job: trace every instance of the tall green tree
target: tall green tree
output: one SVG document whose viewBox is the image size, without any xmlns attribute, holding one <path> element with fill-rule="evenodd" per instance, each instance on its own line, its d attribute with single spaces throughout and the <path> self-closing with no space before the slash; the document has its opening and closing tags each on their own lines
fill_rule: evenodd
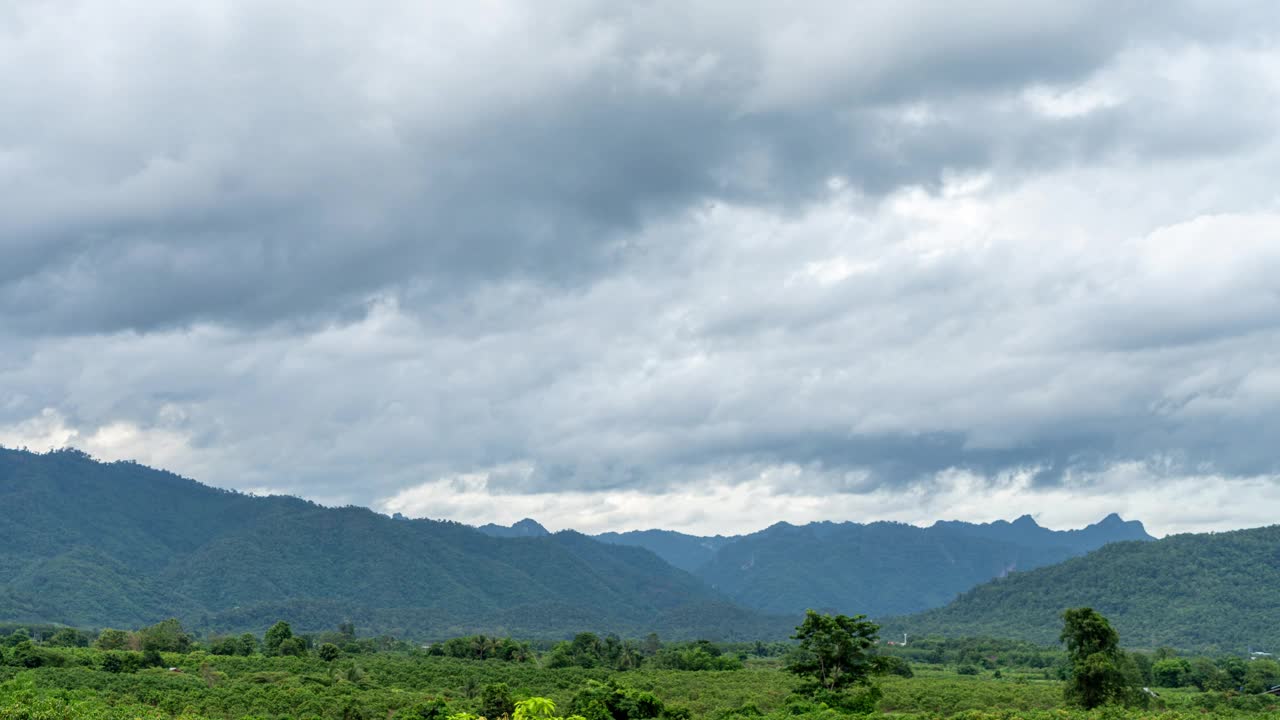
<svg viewBox="0 0 1280 720">
<path fill-rule="evenodd" d="M 95 643 L 96 647 L 102 650 L 123 650 L 128 649 L 130 642 L 130 634 L 126 631 L 110 628 L 106 628 L 101 631 Z"/>
<path fill-rule="evenodd" d="M 1063 614 L 1064 625 L 1059 638 L 1067 647 L 1071 675 L 1064 692 L 1067 702 L 1089 709 L 1111 703 L 1120 703 L 1126 700 L 1129 690 L 1123 667 L 1123 657 L 1119 647 L 1119 635 L 1106 618 L 1089 607 L 1067 609 Z"/>
<path fill-rule="evenodd" d="M 800 641 L 797 651 L 790 660 L 787 669 L 803 678 L 810 689 L 819 689 L 831 692 L 844 690 L 856 685 L 867 685 L 878 668 L 873 649 L 877 642 L 879 627 L 861 615 L 851 617 L 843 615 L 824 615 L 809 609 L 803 622 L 792 637 Z"/>
<path fill-rule="evenodd" d="M 293 638 L 293 632 L 288 622 L 282 620 L 277 622 L 266 631 L 263 641 L 263 648 L 265 653 L 271 655 L 278 654 L 281 646 L 285 641 Z"/>
<path fill-rule="evenodd" d="M 143 651 L 152 650 L 159 652 L 176 652 L 185 653 L 191 649 L 193 642 L 191 638 L 177 619 L 171 618 L 138 631 L 140 646 Z"/>
<path fill-rule="evenodd" d="M 504 717 L 511 717 L 515 710 L 515 704 L 508 685 L 504 683 L 492 683 L 484 686 L 480 695 L 480 715 L 488 720 L 497 720 Z"/>
</svg>

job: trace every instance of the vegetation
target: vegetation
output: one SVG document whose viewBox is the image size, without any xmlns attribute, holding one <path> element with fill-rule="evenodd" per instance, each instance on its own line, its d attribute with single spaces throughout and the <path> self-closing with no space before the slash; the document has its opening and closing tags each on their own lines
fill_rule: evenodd
<svg viewBox="0 0 1280 720">
<path fill-rule="evenodd" d="M 1118 636 L 1105 617 L 1090 608 L 1075 608 L 1063 612 L 1064 623 L 1060 638 L 1066 646 L 1070 668 L 1070 680 L 1065 687 L 1065 698 L 1072 703 L 1090 709 L 1109 703 L 1125 703 L 1131 699 L 1131 683 L 1123 668 L 1125 663 Z"/>
<path fill-rule="evenodd" d="M 1056 639 L 1063 607 L 1091 607 L 1108 617 L 1128 646 L 1152 649 L 1166 646 L 1212 654 L 1244 654 L 1249 648 L 1280 649 L 1280 624 L 1276 623 L 1280 597 L 1274 590 L 1280 586 L 1280 525 L 1225 533 L 1171 536 L 1158 541 L 1114 543 L 1085 556 L 1053 566 L 1016 573 L 965 592 L 948 606 L 910 617 L 884 621 L 887 631 L 898 633 L 1007 637 L 1047 644 Z"/>
<path fill-rule="evenodd" d="M 458 524 L 388 518 L 357 508 L 328 509 L 291 498 L 256 498 L 217 490 L 130 463 L 100 464 L 73 450 L 42 455 L 0 449 L 0 616 L 12 620 L 0 626 L 0 720 L 694 720 L 827 720 L 878 713 L 906 719 L 1057 720 L 1273 716 L 1279 708 L 1280 663 L 1244 648 L 1279 645 L 1275 617 L 1280 528 L 1112 545 L 1081 558 L 981 586 L 943 610 L 891 622 L 888 642 L 867 617 L 808 612 L 787 643 L 783 620 L 748 612 L 643 548 L 613 546 L 573 533 L 543 534 L 525 522 L 516 538 L 500 539 Z M 762 569 L 750 592 L 767 592 L 787 574 L 763 571 L 792 552 L 810 553 L 792 562 L 811 583 L 802 593 L 835 592 L 844 581 L 813 537 L 840 545 L 846 533 L 886 532 L 876 542 L 902 541 L 882 554 L 865 553 L 852 569 L 875 579 L 890 560 L 924 561 L 945 549 L 963 573 L 975 567 L 964 550 L 1051 542 L 1087 543 L 1135 530 L 1110 518 L 1092 529 L 1059 535 L 1024 521 L 986 525 L 940 523 L 923 535 L 891 525 L 775 527 L 763 546 L 725 537 L 707 568 L 755 546 L 738 570 Z M 1083 596 L 1102 602 L 1064 612 L 1061 606 Z M 970 638 L 946 637 L 976 627 L 990 632 Z M 1121 638 L 1145 651 L 1121 650 Z M 1052 634 L 1038 624 L 1047 612 Z M 955 578 L 939 570 L 940 585 Z"/>
<path fill-rule="evenodd" d="M 724 542 L 694 573 L 742 605 L 768 613 L 797 614 L 809 607 L 847 613 L 859 612 L 878 617 L 914 612 L 947 604 L 959 593 L 1016 569 L 1024 570 L 1055 563 L 1119 540 L 1150 540 L 1140 523 L 1123 521 L 1113 516 L 1084 530 L 1058 532 L 1039 527 L 1031 518 L 981 525 L 948 521 L 926 528 L 898 523 L 814 523 L 802 526 L 780 523 L 763 531 Z M 656 552 L 673 547 L 668 536 L 636 535 Z"/>
<path fill-rule="evenodd" d="M 555 644 L 538 653 L 531 644 L 504 638 L 471 636 L 423 646 L 384 637 L 357 637 L 353 628 L 283 637 L 303 644 L 302 654 L 267 654 L 265 633 L 253 637 L 257 650 L 251 654 L 212 654 L 208 640 L 193 638 L 176 622 L 164 626 L 191 639 L 186 651 L 155 651 L 151 660 L 139 649 L 150 628 L 112 632 L 86 645 L 51 645 L 55 632 L 12 631 L 0 639 L 0 720 L 240 720 L 469 720 L 507 716 L 513 720 L 695 720 L 834 720 L 859 713 L 890 714 L 896 719 L 959 718 L 966 720 L 1179 720 L 1210 717 L 1275 717 L 1280 699 L 1257 694 L 1268 681 L 1280 682 L 1280 668 L 1268 660 L 1185 657 L 1164 649 L 1150 654 L 1129 654 L 1139 671 L 1181 683 L 1174 688 L 1158 684 L 1148 709 L 1075 710 L 1063 696 L 1071 678 L 1068 654 L 1059 649 L 979 639 L 923 641 L 920 646 L 890 646 L 874 640 L 874 626 L 861 618 L 838 618 L 813 614 L 797 630 L 798 643 L 656 643 L 614 640 L 641 650 L 639 666 L 624 671 L 603 665 L 551 667 Z M 666 667 L 659 657 L 693 650 L 737 661 L 736 669 L 685 670 Z M 885 672 L 892 663 L 918 654 L 944 658 L 944 662 L 912 661 L 907 675 Z M 608 636 L 570 640 L 583 648 L 611 648 Z M 825 668 L 840 667 L 838 674 L 813 669 L 817 657 Z M 491 650 L 502 647 L 528 649 L 528 655 Z M 1097 648 L 1088 631 L 1078 647 Z M 326 657 L 325 647 L 339 647 L 339 657 Z M 127 649 L 102 649 L 121 643 Z"/>
<path fill-rule="evenodd" d="M 787 670 L 801 677 L 802 681 L 797 691 L 813 699 L 841 709 L 870 712 L 882 695 L 880 689 L 871 682 L 873 675 L 883 673 L 888 665 L 877 662 L 876 649 L 878 627 L 863 616 L 823 615 L 810 610 L 793 637 L 799 642 L 787 665 Z M 860 685 L 862 692 L 852 692 Z"/>
<path fill-rule="evenodd" d="M 731 604 L 725 597 L 643 549 L 604 544 L 572 532 L 518 539 L 495 539 L 459 523 L 393 519 L 362 508 L 327 508 L 293 498 L 251 496 L 220 490 L 130 462 L 100 463 L 75 450 L 38 454 L 0 448 L 0 613 L 0 618 L 31 624 L 57 624 L 81 627 L 138 627 L 176 616 L 188 628 L 230 639 L 288 616 L 294 632 L 320 630 L 350 619 L 375 632 L 430 640 L 475 633 L 558 639 L 586 626 L 635 637 L 654 630 L 668 637 L 728 639 L 784 638 L 795 621 L 765 617 Z M 283 638 L 268 653 L 297 654 L 299 647 Z"/>
</svg>

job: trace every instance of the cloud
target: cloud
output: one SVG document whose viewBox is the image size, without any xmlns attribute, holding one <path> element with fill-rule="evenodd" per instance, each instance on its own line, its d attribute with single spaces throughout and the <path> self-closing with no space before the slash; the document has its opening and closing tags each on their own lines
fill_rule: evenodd
<svg viewBox="0 0 1280 720">
<path fill-rule="evenodd" d="M 776 517 L 879 516 L 923 522 L 927 513 L 1030 512 L 1052 502 L 1070 524 L 1105 504 L 1137 508 L 1175 529 L 1223 525 L 1157 507 L 1158 487 L 1268 488 L 1279 471 L 1265 429 L 1280 418 L 1277 170 L 1277 27 L 1264 7 L 1167 3 L 1158 14 L 1126 4 L 975 2 L 941 13 L 933 3 L 594 6 L 568 2 L 528 9 L 495 1 L 448 8 L 391 2 L 375 12 L 322 2 L 302 17 L 287 3 L 199 3 L 177 10 L 135 0 L 124 3 L 23 4 L 0 18 L 0 81 L 8 90 L 0 140 L 0 442 L 41 447 L 74 443 L 104 458 L 137 457 L 225 487 L 278 489 L 333 503 L 357 502 L 479 520 L 507 500 L 550 522 L 630 525 L 673 503 L 724 508 L 724 514 L 669 516 L 667 524 L 745 529 Z M 1078 478 L 1121 478 L 1103 494 L 1085 490 Z M 962 476 L 972 503 L 937 489 Z M 1211 497 L 1228 523 L 1254 520 Z M 919 488 L 935 488 L 949 503 L 920 503 Z"/>
<path fill-rule="evenodd" d="M 696 534 L 738 534 L 756 531 L 780 521 L 798 524 L 832 519 L 885 520 L 928 526 L 939 518 L 960 517 L 979 522 L 1010 519 L 1031 511 L 1041 525 L 1058 529 L 1083 527 L 1112 512 L 1143 520 L 1149 532 L 1159 536 L 1188 531 L 1224 530 L 1268 524 L 1273 519 L 1265 510 L 1269 502 L 1280 501 L 1280 486 L 1271 477 L 1171 476 L 1155 465 L 1124 463 L 1097 475 L 1073 476 L 1064 484 L 1047 487 L 1036 485 L 1034 471 L 1020 471 L 989 477 L 954 470 L 905 489 L 882 488 L 862 493 L 797 492 L 793 485 L 811 470 L 795 466 L 755 467 L 747 479 L 717 477 L 657 492 L 624 489 L 599 492 L 568 491 L 537 494 L 507 494 L 494 485 L 494 475 L 511 472 L 510 466 L 436 480 L 402 490 L 377 504 L 379 510 L 415 517 L 445 517 L 477 525 L 489 522 L 510 524 L 526 517 L 538 517 L 550 530 L 573 529 L 589 533 L 672 527 Z M 1240 496 L 1258 500 L 1240 509 Z M 1184 498 L 1187 502 L 1169 503 L 1169 496 Z"/>
</svg>

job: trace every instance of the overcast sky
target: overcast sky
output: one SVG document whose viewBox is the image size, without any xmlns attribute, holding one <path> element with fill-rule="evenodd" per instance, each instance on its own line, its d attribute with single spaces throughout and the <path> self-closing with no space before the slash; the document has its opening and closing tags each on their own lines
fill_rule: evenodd
<svg viewBox="0 0 1280 720">
<path fill-rule="evenodd" d="M 743 532 L 784 520 L 989 520 L 1029 513 L 1050 527 L 1080 526 L 1115 511 L 1160 533 L 1267 525 L 1280 505 L 1280 20 L 1272 2 L 720 2 L 307 2 L 14 0 L 0 7 L 0 443 L 41 450 L 71 444 L 104 459 L 132 458 L 215 485 L 474 523 L 534 517 L 552 528 Z"/>
</svg>

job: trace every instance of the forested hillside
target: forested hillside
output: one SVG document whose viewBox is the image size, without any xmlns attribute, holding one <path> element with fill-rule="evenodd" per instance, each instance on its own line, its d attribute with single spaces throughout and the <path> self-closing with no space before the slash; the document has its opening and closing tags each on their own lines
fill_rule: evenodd
<svg viewBox="0 0 1280 720">
<path fill-rule="evenodd" d="M 85 627 L 144 625 L 175 615 L 194 628 L 224 632 L 262 628 L 280 617 L 290 617 L 302 628 L 328 628 L 349 619 L 373 630 L 409 637 L 435 637 L 475 632 L 511 633 L 529 637 L 558 637 L 585 628 L 635 635 L 656 631 L 670 637 L 782 637 L 795 619 L 770 619 L 734 606 L 695 577 L 671 567 L 647 550 L 607 545 L 576 533 L 515 539 L 494 538 L 455 522 L 394 520 L 362 508 L 327 508 L 293 498 L 260 498 L 215 489 L 175 475 L 130 463 L 100 463 L 74 450 L 41 455 L 0 448 L 0 618 L 23 622 L 56 622 Z"/>
<path fill-rule="evenodd" d="M 520 537 L 539 537 L 549 535 L 549 531 L 539 523 L 526 517 L 510 526 L 505 526 L 492 523 L 481 525 L 477 529 L 481 532 L 494 537 L 503 537 L 507 538 Z"/>
<path fill-rule="evenodd" d="M 1052 643 L 1061 627 L 1060 614 L 1065 607 L 1091 606 L 1109 618 L 1129 646 L 1151 648 L 1165 646 L 1206 651 L 1241 652 L 1247 649 L 1280 651 L 1280 525 L 1215 534 L 1179 535 L 1148 543 L 1117 543 L 1055 566 L 1019 573 L 974 588 L 946 607 L 887 622 L 887 631 L 956 636 L 985 635 Z"/>
<path fill-rule="evenodd" d="M 604 533 L 595 536 L 598 540 L 614 544 L 646 548 L 676 567 L 695 573 L 712 560 L 720 549 L 737 540 L 741 536 L 696 536 L 668 530 L 651 529 L 638 531 Z"/>
<path fill-rule="evenodd" d="M 739 603 L 769 613 L 793 613 L 813 608 L 881 616 L 912 612 L 943 605 L 965 590 L 1014 570 L 1034 568 L 1077 556 L 1117 540 L 1151 540 L 1140 523 L 1111 515 L 1096 524 L 1078 530 L 1056 531 L 1041 527 L 1029 516 L 986 524 L 940 521 L 927 529 L 899 523 L 813 523 L 801 526 L 779 523 L 762 531 L 738 537 L 700 537 L 658 530 L 597 535 L 603 541 L 646 547 L 676 566 L 688 569 Z"/>
</svg>

